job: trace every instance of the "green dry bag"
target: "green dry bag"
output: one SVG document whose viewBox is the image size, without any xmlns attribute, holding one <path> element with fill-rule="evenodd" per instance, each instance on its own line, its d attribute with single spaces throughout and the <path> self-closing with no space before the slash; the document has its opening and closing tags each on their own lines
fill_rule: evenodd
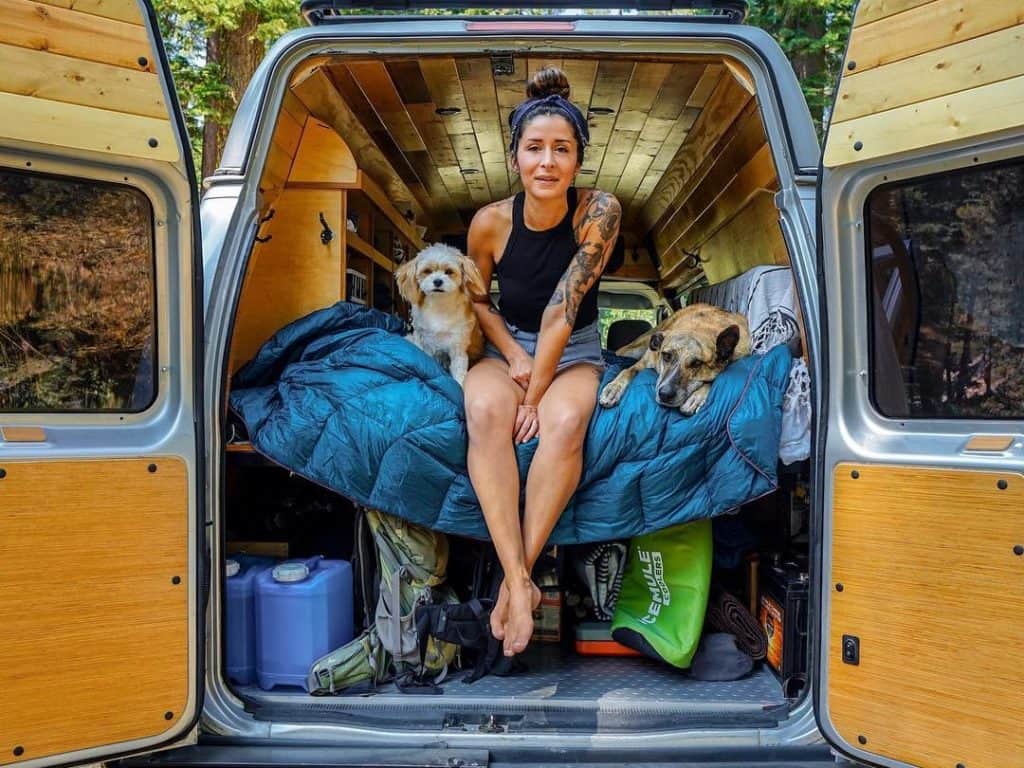
<svg viewBox="0 0 1024 768">
<path fill-rule="evenodd" d="M 636 537 L 631 540 L 628 560 L 612 622 L 612 635 L 615 640 L 648 656 L 682 669 L 688 668 L 698 646 L 708 599 L 713 550 L 711 520 L 703 519 Z"/>
</svg>

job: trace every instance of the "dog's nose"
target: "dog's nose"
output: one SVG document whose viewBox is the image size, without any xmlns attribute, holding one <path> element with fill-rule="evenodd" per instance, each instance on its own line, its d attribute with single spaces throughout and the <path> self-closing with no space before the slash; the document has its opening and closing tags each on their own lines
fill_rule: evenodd
<svg viewBox="0 0 1024 768">
<path fill-rule="evenodd" d="M 434 278 L 433 283 L 435 287 L 441 287 L 443 284 L 443 280 L 440 278 Z"/>
<path fill-rule="evenodd" d="M 657 393 L 658 400 L 664 402 L 669 402 L 675 397 L 675 388 L 668 386 L 663 386 L 658 388 Z"/>
</svg>

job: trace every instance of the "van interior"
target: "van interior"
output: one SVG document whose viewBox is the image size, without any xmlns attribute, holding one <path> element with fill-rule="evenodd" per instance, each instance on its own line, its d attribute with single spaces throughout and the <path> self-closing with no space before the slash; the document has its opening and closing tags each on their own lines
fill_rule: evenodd
<svg viewBox="0 0 1024 768">
<path fill-rule="evenodd" d="M 467 227 L 478 208 L 519 191 L 508 164 L 508 111 L 523 98 L 528 78 L 547 64 L 562 68 L 572 87 L 571 99 L 588 116 L 592 139 L 576 183 L 614 193 L 623 207 L 621 264 L 603 277 L 599 302 L 604 345 L 613 350 L 679 307 L 695 301 L 718 301 L 742 275 L 775 273 L 795 292 L 775 198 L 779 185 L 752 74 L 728 55 L 583 55 L 549 58 L 524 51 L 510 54 L 349 57 L 338 54 L 307 59 L 292 72 L 260 179 L 261 226 L 250 253 L 237 306 L 228 368 L 233 375 L 279 328 L 342 299 L 408 318 L 393 277 L 398 266 L 430 242 L 442 241 L 464 249 Z M 771 660 L 758 660 L 750 674 L 737 681 L 705 682 L 649 658 L 581 654 L 575 640 L 580 623 L 594 619 L 594 602 L 573 568 L 588 546 L 561 547 L 544 561 L 557 597 L 555 619 L 539 628 L 525 655 L 526 672 L 463 683 L 466 670 L 451 670 L 439 696 L 407 696 L 388 683 L 316 698 L 300 689 L 226 680 L 255 718 L 438 730 L 490 724 L 498 730 L 657 730 L 692 726 L 777 725 L 807 691 L 808 509 L 808 462 L 797 458 L 779 466 L 779 490 L 715 521 L 715 583 L 735 596 L 768 631 Z M 264 459 L 229 421 L 225 443 L 224 552 L 287 558 L 324 557 L 351 560 L 356 545 L 355 504 Z M 485 544 L 451 535 L 448 581 L 460 595 L 468 595 L 474 562 L 485 555 Z M 373 610 L 356 590 L 354 609 L 356 632 L 373 620 Z M 792 299 L 781 322 L 800 335 L 799 302 Z"/>
</svg>

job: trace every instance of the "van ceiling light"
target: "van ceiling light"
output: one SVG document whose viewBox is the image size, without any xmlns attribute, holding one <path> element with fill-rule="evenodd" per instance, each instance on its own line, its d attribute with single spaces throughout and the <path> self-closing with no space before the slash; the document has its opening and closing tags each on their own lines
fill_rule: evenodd
<svg viewBox="0 0 1024 768">
<path fill-rule="evenodd" d="M 495 76 L 507 76 L 514 75 L 515 71 L 514 57 L 510 54 L 496 54 L 491 56 L 491 62 L 492 74 Z"/>
<path fill-rule="evenodd" d="M 615 113 L 614 109 L 607 107 L 591 107 L 588 111 L 588 115 L 602 116 L 611 115 Z"/>
<path fill-rule="evenodd" d="M 455 107 L 440 107 L 435 109 L 435 113 L 440 116 L 451 116 L 457 114 L 461 112 L 461 108 Z"/>
<path fill-rule="evenodd" d="M 474 168 L 465 168 L 460 171 L 463 175 L 469 175 L 478 174 L 480 171 Z"/>
</svg>

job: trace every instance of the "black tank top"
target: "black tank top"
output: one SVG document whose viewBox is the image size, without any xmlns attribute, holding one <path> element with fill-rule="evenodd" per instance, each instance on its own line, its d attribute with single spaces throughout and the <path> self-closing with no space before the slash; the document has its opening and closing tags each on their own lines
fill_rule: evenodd
<svg viewBox="0 0 1024 768">
<path fill-rule="evenodd" d="M 571 186 L 567 194 L 568 210 L 564 218 L 554 227 L 541 231 L 527 229 L 524 220 L 524 193 L 520 192 L 514 197 L 512 229 L 501 259 L 495 267 L 501 296 L 499 306 L 502 316 L 510 323 L 523 330 L 539 332 L 542 315 L 550 300 L 559 281 L 578 250 L 572 221 L 577 205 L 577 191 Z M 598 318 L 598 280 L 584 297 L 577 314 L 574 330 L 587 326 Z"/>
</svg>

